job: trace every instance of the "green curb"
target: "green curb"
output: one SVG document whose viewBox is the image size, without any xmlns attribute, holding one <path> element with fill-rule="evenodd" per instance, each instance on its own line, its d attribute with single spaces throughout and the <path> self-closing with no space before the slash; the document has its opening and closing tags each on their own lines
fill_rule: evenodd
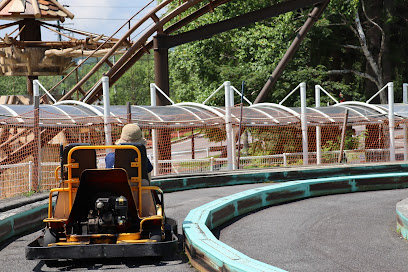
<svg viewBox="0 0 408 272">
<path fill-rule="evenodd" d="M 154 178 L 151 185 L 160 187 L 165 193 L 185 190 L 245 184 L 271 182 L 281 182 L 322 178 L 360 175 L 371 174 L 398 173 L 404 173 L 408 172 L 408 164 L 389 164 L 350 165 L 322 166 L 291 168 L 272 168 L 256 170 L 238 170 L 226 172 L 211 172 L 198 174 L 163 177 Z"/>
<path fill-rule="evenodd" d="M 342 177 L 337 177 L 285 182 L 243 192 L 219 199 L 197 208 L 191 211 L 183 222 L 183 230 L 185 237 L 186 249 L 193 265 L 196 264 L 202 269 L 210 271 L 284 271 L 282 269 L 256 261 L 241 253 L 221 242 L 210 231 L 233 218 L 261 208 L 301 199 L 312 197 L 332 194 L 358 192 L 372 190 L 397 189 L 408 188 L 408 173 L 389 173 L 387 174 L 361 175 Z"/>
<path fill-rule="evenodd" d="M 48 204 L 43 204 L 45 205 L 38 206 L 10 216 L 0 221 L 0 243 L 14 236 L 19 235 L 23 233 L 37 229 L 43 225 L 43 219 L 47 217 L 48 213 Z"/>
<path fill-rule="evenodd" d="M 397 231 L 404 239 L 408 240 L 408 217 L 407 219 L 408 213 L 408 199 L 405 199 L 397 203 L 396 207 L 397 219 Z"/>
</svg>

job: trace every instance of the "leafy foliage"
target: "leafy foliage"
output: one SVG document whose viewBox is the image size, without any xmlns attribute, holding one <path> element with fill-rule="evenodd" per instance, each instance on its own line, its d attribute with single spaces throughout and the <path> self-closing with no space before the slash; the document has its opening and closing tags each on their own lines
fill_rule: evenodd
<svg viewBox="0 0 408 272">
<path fill-rule="evenodd" d="M 407 74 L 404 56 L 407 52 L 401 52 L 403 35 L 406 31 L 407 21 L 402 13 L 407 10 L 406 0 L 383 1 L 379 0 L 350 0 L 346 1 L 332 0 L 322 17 L 310 31 L 292 60 L 277 83 L 273 91 L 266 99 L 270 102 L 278 102 L 303 80 L 308 84 L 308 97 L 313 97 L 313 85 L 318 84 L 332 93 L 333 97 L 339 97 L 340 91 L 347 100 L 366 101 L 377 89 L 359 75 L 351 73 L 336 75 L 328 74 L 330 70 L 358 71 L 362 73 L 371 73 L 366 57 L 361 50 L 359 41 L 355 33 L 351 30 L 355 23 L 355 15 L 359 12 L 368 43 L 370 53 L 382 68 L 384 80 L 393 80 L 400 86 Z M 194 100 L 201 102 L 224 81 L 231 81 L 232 85 L 239 86 L 242 79 L 247 82 L 245 95 L 253 101 L 295 37 L 296 33 L 307 18 L 310 8 L 291 12 L 238 29 L 217 35 L 207 40 L 195 42 L 175 48 L 170 56 L 171 72 L 171 86 L 177 101 Z M 244 0 L 231 2 L 217 8 L 214 13 L 205 15 L 195 22 L 195 26 L 216 22 L 269 5 L 271 1 L 253 1 Z M 380 27 L 385 31 L 387 49 L 381 61 L 378 57 L 379 49 L 375 47 L 382 41 L 378 39 Z M 286 106 L 300 106 L 299 97 L 293 96 L 286 102 Z M 217 105 L 222 105 L 222 94 L 211 102 Z M 379 27 L 375 27 L 368 20 L 374 18 Z M 363 16 L 363 4 L 367 11 L 367 16 Z M 323 103 L 332 102 L 323 96 Z M 190 25 L 184 31 L 194 27 Z M 396 100 L 401 99 L 397 93 Z M 272 1 L 273 4 L 282 1 Z"/>
<path fill-rule="evenodd" d="M 199 41 L 177 47 L 170 54 L 171 91 L 176 101 L 194 101 L 201 102 L 226 80 L 231 81 L 232 85 L 239 86 L 242 80 L 246 81 L 245 95 L 253 101 L 265 83 L 270 74 L 277 65 L 294 38 L 298 29 L 303 25 L 309 10 L 291 12 L 245 27 L 217 35 L 207 40 Z M 289 91 L 297 86 L 300 82 L 305 81 L 311 86 L 319 83 L 324 88 L 333 91 L 335 97 L 342 91 L 345 95 L 361 100 L 361 95 L 350 90 L 357 89 L 349 86 L 348 82 L 328 81 L 327 72 L 331 57 L 325 57 L 324 52 L 330 53 L 333 32 L 326 27 L 330 22 L 326 19 L 320 21 L 308 36 L 294 58 L 285 71 L 266 101 L 277 102 L 284 98 Z M 269 5 L 270 1 L 237 1 L 217 8 L 213 14 L 208 14 L 202 17 L 197 24 L 211 23 L 225 19 Z M 300 102 L 297 96 L 293 96 L 287 102 L 287 106 L 299 106 Z M 222 94 L 209 102 L 215 105 L 221 105 L 223 100 Z M 308 96 L 313 98 L 313 88 L 308 88 L 310 92 Z M 345 9 L 345 4 L 339 1 L 338 5 Z M 352 14 L 352 8 L 348 13 Z"/>
<path fill-rule="evenodd" d="M 26 79 L 23 77 L 19 77 L 15 76 L 11 77 L 7 77 L 3 76 L 5 77 L 0 77 L 0 95 L 23 95 L 27 93 L 26 83 Z"/>
<path fill-rule="evenodd" d="M 249 152 L 252 155 L 270 155 L 286 153 L 293 153 L 298 152 L 301 148 L 301 130 L 297 127 L 290 127 L 288 126 L 281 127 L 277 127 L 263 128 L 252 128 L 248 130 L 252 136 L 253 140 Z"/>
</svg>

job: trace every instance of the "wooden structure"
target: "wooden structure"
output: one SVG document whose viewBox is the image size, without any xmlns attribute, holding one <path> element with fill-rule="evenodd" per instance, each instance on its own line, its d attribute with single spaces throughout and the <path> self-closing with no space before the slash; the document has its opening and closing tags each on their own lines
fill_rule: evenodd
<svg viewBox="0 0 408 272">
<path fill-rule="evenodd" d="M 14 22 L 0 26 L 1 29 L 16 27 L 14 31 L 1 38 L 0 47 L 0 75 L 13 76 L 23 76 L 34 77 L 42 75 L 60 75 L 71 63 L 71 59 L 61 56 L 46 56 L 47 47 L 39 47 L 35 46 L 41 41 L 41 21 L 63 21 L 67 18 L 73 19 L 74 15 L 59 3 L 55 0 L 3 0 L 0 4 L 0 19 L 5 20 L 12 20 Z"/>
<path fill-rule="evenodd" d="M 10 29 L 10 33 L 5 34 L 4 37 L 0 37 L 0 76 L 27 76 L 27 84 L 28 94 L 32 95 L 32 81 L 39 76 L 49 76 L 66 74 L 67 69 L 76 64 L 71 59 L 80 56 L 87 56 L 103 43 L 99 52 L 93 56 L 97 57 L 105 54 L 105 51 L 115 44 L 115 39 L 83 31 L 66 28 L 60 25 L 59 22 L 64 22 L 67 18 L 73 19 L 74 15 L 56 0 L 2 0 L 0 3 L 0 20 L 9 20 L 13 22 L 0 25 L 0 30 Z M 41 34 L 41 29 L 46 29 L 55 32 L 60 37 L 58 41 L 42 41 Z M 73 33 L 85 36 L 84 39 L 78 39 L 64 34 L 61 30 L 67 30 Z M 57 21 L 57 24 L 53 24 L 49 21 Z"/>
<path fill-rule="evenodd" d="M 27 105 L 32 104 L 32 96 L 24 95 L 7 95 L 5 96 L 0 96 L 0 105 L 4 104 L 8 104 Z"/>
</svg>

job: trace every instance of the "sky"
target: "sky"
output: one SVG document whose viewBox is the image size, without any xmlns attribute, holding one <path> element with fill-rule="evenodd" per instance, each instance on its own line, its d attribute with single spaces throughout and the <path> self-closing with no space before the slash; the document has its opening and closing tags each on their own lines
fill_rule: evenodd
<svg viewBox="0 0 408 272">
<path fill-rule="evenodd" d="M 75 15 L 75 18 L 72 20 L 68 18 L 66 20 L 62 25 L 67 27 L 99 34 L 103 34 L 106 36 L 110 36 L 130 18 L 149 2 L 151 0 L 138 0 L 136 1 L 122 0 L 58 0 L 61 4 L 65 5 L 67 9 Z M 42 40 L 52 40 L 54 41 L 58 39 L 57 34 L 44 29 L 42 31 Z M 154 8 L 158 4 L 154 1 L 145 11 L 137 16 L 132 22 L 132 25 L 145 14 Z M 1 36 L 14 30 L 10 28 L 9 29 L 0 31 Z M 127 25 L 124 30 L 114 36 L 120 38 L 128 28 Z M 74 38 L 84 38 L 76 34 L 75 33 Z M 8 21 L 0 21 L 1 24 L 10 22 Z"/>
<path fill-rule="evenodd" d="M 149 2 L 148 0 L 139 0 L 135 1 L 123 0 L 61 0 L 58 2 L 68 6 L 67 9 L 71 11 L 75 16 L 74 20 L 68 19 L 62 24 L 75 29 L 84 30 L 98 34 L 103 34 L 107 36 L 110 36 L 130 18 Z M 156 3 L 152 3 L 143 14 L 145 14 L 156 6 Z M 138 15 L 136 19 L 140 19 L 143 15 Z M 135 24 L 136 20 L 131 21 Z M 120 32 L 123 36 L 124 32 Z M 116 35 L 117 38 L 121 35 Z"/>
</svg>

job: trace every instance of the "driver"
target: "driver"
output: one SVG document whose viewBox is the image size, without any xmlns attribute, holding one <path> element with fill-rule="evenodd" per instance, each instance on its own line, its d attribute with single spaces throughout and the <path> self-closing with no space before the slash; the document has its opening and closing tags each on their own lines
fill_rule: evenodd
<svg viewBox="0 0 408 272">
<path fill-rule="evenodd" d="M 121 137 L 116 141 L 115 145 L 126 143 L 137 143 L 141 144 L 146 145 L 146 141 L 142 136 L 142 132 L 139 126 L 135 124 L 128 124 L 124 126 L 122 130 Z M 105 160 L 106 168 L 114 168 L 115 154 L 114 152 L 110 152 L 105 158 Z M 150 182 L 151 178 L 151 172 L 153 169 L 153 167 L 149 159 L 147 157 L 147 169 L 149 180 Z"/>
<path fill-rule="evenodd" d="M 117 140 L 115 144 L 132 143 L 132 144 L 137 143 L 141 144 L 146 145 L 146 140 L 142 136 L 142 132 L 139 126 L 135 124 L 128 124 L 123 127 L 120 139 Z M 142 209 L 142 216 L 148 216 L 155 215 L 156 213 L 155 205 L 153 201 L 152 194 L 146 190 L 142 190 L 142 200 L 143 204 Z M 146 164 L 147 162 L 148 181 L 142 178 L 142 186 L 149 186 L 151 178 L 151 171 L 154 169 L 149 159 L 147 157 Z M 106 155 L 105 160 L 106 168 L 114 168 L 115 152 L 111 152 Z"/>
</svg>

